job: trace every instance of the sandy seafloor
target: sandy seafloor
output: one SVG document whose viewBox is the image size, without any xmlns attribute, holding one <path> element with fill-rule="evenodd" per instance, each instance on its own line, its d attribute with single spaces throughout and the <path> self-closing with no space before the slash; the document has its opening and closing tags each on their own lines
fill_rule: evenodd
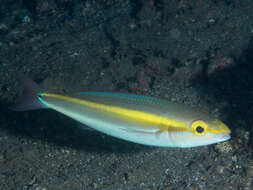
<svg viewBox="0 0 253 190">
<path fill-rule="evenodd" d="M 25 0 L 21 1 L 3 0 L 0 5 L 0 174 L 0 190 L 184 190 L 248 190 L 253 189 L 253 159 L 252 155 L 253 95 L 252 91 L 253 77 L 253 0 L 213 0 L 209 1 L 199 0 L 144 0 L 140 1 L 128 0 Z M 124 141 L 92 131 L 82 131 L 76 122 L 52 110 L 42 110 L 27 112 L 13 112 L 6 109 L 22 94 L 22 87 L 12 70 L 13 65 L 34 80 L 44 89 L 51 92 L 69 93 L 89 90 L 104 91 L 116 91 L 155 96 L 191 106 L 216 116 L 225 122 L 232 129 L 232 138 L 228 142 L 204 147 L 183 149 L 175 148 L 157 148 L 144 146 Z"/>
</svg>

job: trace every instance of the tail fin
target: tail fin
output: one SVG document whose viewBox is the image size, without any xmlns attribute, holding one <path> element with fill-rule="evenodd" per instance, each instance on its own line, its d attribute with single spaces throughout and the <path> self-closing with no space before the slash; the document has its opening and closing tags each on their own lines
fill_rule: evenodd
<svg viewBox="0 0 253 190">
<path fill-rule="evenodd" d="M 17 76 L 23 84 L 24 88 L 23 96 L 20 97 L 15 105 L 14 105 L 8 108 L 11 110 L 16 111 L 25 111 L 39 109 L 48 108 L 38 100 L 38 95 L 41 91 L 39 86 L 33 81 L 22 73 L 16 69 L 13 69 Z"/>
</svg>

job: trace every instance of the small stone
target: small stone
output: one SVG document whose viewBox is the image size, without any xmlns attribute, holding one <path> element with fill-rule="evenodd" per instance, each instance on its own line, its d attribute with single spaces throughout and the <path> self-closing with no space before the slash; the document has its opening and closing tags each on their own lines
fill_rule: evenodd
<svg viewBox="0 0 253 190">
<path fill-rule="evenodd" d="M 233 162 L 237 162 L 237 156 L 233 155 L 235 156 L 232 156 L 232 160 Z"/>
<path fill-rule="evenodd" d="M 34 185 L 36 181 L 36 178 L 34 176 L 28 184 L 30 185 Z"/>
<path fill-rule="evenodd" d="M 0 24 L 0 34 L 6 34 L 8 31 L 8 27 L 4 24 Z"/>
<path fill-rule="evenodd" d="M 222 174 L 223 173 L 225 168 L 223 166 L 219 165 L 217 168 L 217 172 L 220 174 Z"/>
<path fill-rule="evenodd" d="M 36 7 L 36 9 L 39 13 L 43 13 L 49 11 L 50 10 L 49 3 L 46 1 L 44 1 Z"/>
<path fill-rule="evenodd" d="M 9 41 L 9 46 L 12 47 L 16 44 L 15 43 L 11 41 L 10 43 Z"/>
<path fill-rule="evenodd" d="M 97 183 L 93 183 L 93 187 L 96 188 L 98 188 L 98 184 Z"/>
<path fill-rule="evenodd" d="M 213 24 L 217 21 L 213 18 L 212 18 L 207 21 L 212 24 Z"/>
<path fill-rule="evenodd" d="M 135 29 L 137 26 L 138 25 L 134 22 L 130 22 L 128 25 L 129 28 L 131 29 Z"/>
<path fill-rule="evenodd" d="M 25 23 L 29 23 L 31 20 L 32 19 L 28 16 L 24 16 L 23 21 Z"/>
<path fill-rule="evenodd" d="M 246 169 L 246 173 L 247 177 L 252 178 L 253 178 L 253 163 L 251 163 Z"/>
<path fill-rule="evenodd" d="M 228 142 L 222 142 L 224 143 L 220 143 L 216 145 L 215 144 L 215 149 L 222 153 L 228 153 L 232 152 L 233 148 L 231 144 Z"/>
<path fill-rule="evenodd" d="M 244 139 L 246 144 L 248 144 L 250 136 L 250 132 L 249 131 L 245 131 L 244 136 L 243 134 L 243 139 Z"/>
</svg>

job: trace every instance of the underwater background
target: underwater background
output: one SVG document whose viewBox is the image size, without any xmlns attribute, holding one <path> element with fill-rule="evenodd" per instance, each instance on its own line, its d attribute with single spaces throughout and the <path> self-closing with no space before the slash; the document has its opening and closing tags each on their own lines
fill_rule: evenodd
<svg viewBox="0 0 253 190">
<path fill-rule="evenodd" d="M 191 0 L 72 0 L 1 0 L 0 5 L 0 174 L 0 190 L 82 190 L 224 190 L 253 190 L 253 142 L 252 138 L 253 110 L 253 1 L 249 0 L 240 1 L 234 0 Z M 185 104 L 213 115 L 225 122 L 232 131 L 232 137 L 230 141 L 214 145 L 187 149 L 149 147 L 121 140 L 93 131 L 81 130 L 78 123 L 52 110 L 41 110 L 29 112 L 13 112 L 7 109 L 22 93 L 23 88 L 13 71 L 14 66 L 36 81 L 42 88 L 51 92 L 110 91 L 124 92 L 159 97 Z"/>
</svg>

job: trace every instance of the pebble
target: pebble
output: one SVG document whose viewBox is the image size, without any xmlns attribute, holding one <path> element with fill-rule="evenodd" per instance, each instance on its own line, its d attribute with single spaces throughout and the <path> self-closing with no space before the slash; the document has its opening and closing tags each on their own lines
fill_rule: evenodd
<svg viewBox="0 0 253 190">
<path fill-rule="evenodd" d="M 222 142 L 224 143 L 220 143 L 215 145 L 215 149 L 222 153 L 228 153 L 232 152 L 233 148 L 231 144 L 228 142 Z"/>
<path fill-rule="evenodd" d="M 36 181 L 36 177 L 33 177 L 28 184 L 30 185 L 34 185 Z"/>
<path fill-rule="evenodd" d="M 252 178 L 253 178 L 253 164 L 249 165 L 246 169 L 246 173 L 247 177 Z"/>
<path fill-rule="evenodd" d="M 237 162 L 237 156 L 235 154 L 233 157 L 232 155 L 232 160 L 233 162 Z"/>
<path fill-rule="evenodd" d="M 32 19 L 28 16 L 24 16 L 23 20 L 21 20 L 25 23 L 29 23 L 31 20 Z"/>
<path fill-rule="evenodd" d="M 220 165 L 218 166 L 217 167 L 217 171 L 220 175 L 221 174 L 224 172 L 225 167 L 224 167 Z"/>
<path fill-rule="evenodd" d="M 0 34 L 6 34 L 8 31 L 8 27 L 4 24 L 0 24 Z"/>
<path fill-rule="evenodd" d="M 137 26 L 138 25 L 134 22 L 130 22 L 128 25 L 129 28 L 131 29 L 135 29 Z"/>
<path fill-rule="evenodd" d="M 213 24 L 217 21 L 216 20 L 212 18 L 208 20 L 209 23 Z"/>
<path fill-rule="evenodd" d="M 10 43 L 9 41 L 9 46 L 12 47 L 16 44 L 15 43 L 11 41 Z"/>
</svg>

